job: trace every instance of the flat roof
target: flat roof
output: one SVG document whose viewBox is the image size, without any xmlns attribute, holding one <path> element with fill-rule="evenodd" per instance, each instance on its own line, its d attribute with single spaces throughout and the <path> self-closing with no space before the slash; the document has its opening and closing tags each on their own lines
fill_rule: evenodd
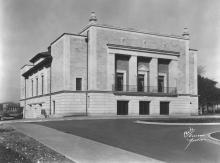
<svg viewBox="0 0 220 163">
<path fill-rule="evenodd" d="M 78 33 L 80 34 L 84 32 L 84 31 L 93 26 L 98 27 L 112 29 L 125 31 L 130 32 L 139 33 L 151 35 L 165 37 L 173 38 L 177 39 L 188 40 L 188 39 L 182 36 L 178 35 L 169 35 L 158 33 L 150 32 L 146 32 L 140 31 L 136 29 L 130 28 L 125 28 L 117 27 L 109 25 L 103 24 L 90 24 L 86 26 L 82 29 L 83 30 Z"/>
</svg>

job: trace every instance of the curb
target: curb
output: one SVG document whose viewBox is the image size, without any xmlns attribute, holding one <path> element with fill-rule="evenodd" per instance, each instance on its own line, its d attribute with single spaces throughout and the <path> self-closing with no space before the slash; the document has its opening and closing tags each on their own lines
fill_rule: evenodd
<svg viewBox="0 0 220 163">
<path fill-rule="evenodd" d="M 26 123 L 33 122 L 40 122 L 55 121 L 72 120 L 97 120 L 101 119 L 99 120 L 107 119 L 105 120 L 112 119 L 151 119 L 158 118 L 158 116 L 123 116 L 119 115 L 121 116 L 84 116 L 68 117 L 63 117 L 51 118 L 33 119 L 35 118 L 31 119 L 26 119 L 14 120 L 0 121 L 0 124 L 5 123 L 15 123 L 20 122 L 24 123 L 28 122 Z M 160 116 L 160 118 L 166 119 L 171 118 L 168 116 Z M 180 117 L 176 117 L 174 118 L 178 118 Z"/>
<path fill-rule="evenodd" d="M 149 122 L 137 120 L 138 121 L 134 121 L 135 123 L 144 124 L 159 125 L 168 125 L 166 126 L 173 125 L 220 125 L 220 123 L 174 123 L 160 122 Z"/>
<path fill-rule="evenodd" d="M 47 118 L 37 119 L 24 119 L 14 120 L 0 121 L 0 124 L 20 123 L 40 122 L 55 121 L 74 120 L 96 120 L 107 119 L 105 120 L 112 119 L 154 119 L 158 118 L 163 119 L 170 119 L 177 118 L 181 119 L 186 118 L 201 119 L 205 119 L 209 118 L 218 119 L 220 118 L 220 116 L 191 116 L 187 117 L 177 116 L 148 116 L 150 115 L 144 116 L 119 116 L 115 115 L 117 116 L 84 116 L 66 117 Z M 137 120 L 136 124 L 137 123 L 149 124 L 166 125 L 220 125 L 220 121 L 219 123 L 178 123 L 154 122 L 146 122 Z"/>
<path fill-rule="evenodd" d="M 216 132 L 208 133 L 207 135 L 209 139 L 209 142 L 219 145 L 220 145 L 220 140 L 215 138 L 210 135 L 217 132 L 220 132 L 220 131 L 214 131 Z"/>
</svg>

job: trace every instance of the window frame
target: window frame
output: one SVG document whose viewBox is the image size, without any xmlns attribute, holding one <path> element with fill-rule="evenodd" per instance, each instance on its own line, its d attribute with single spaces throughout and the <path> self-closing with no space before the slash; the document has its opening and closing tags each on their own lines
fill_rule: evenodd
<svg viewBox="0 0 220 163">
<path fill-rule="evenodd" d="M 33 98 L 34 92 L 34 87 L 33 89 L 34 85 L 33 87 L 34 83 L 33 79 L 31 79 L 31 94 Z"/>
<path fill-rule="evenodd" d="M 42 81 L 41 86 L 41 92 L 43 96 L 44 93 L 44 75 L 41 75 L 41 83 Z"/>
<path fill-rule="evenodd" d="M 76 91 L 82 91 L 82 78 L 81 77 L 77 77 L 76 80 L 76 88 L 75 86 Z M 80 81 L 79 83 L 77 82 Z M 79 85 L 78 86 L 78 84 L 79 84 Z"/>
<path fill-rule="evenodd" d="M 36 77 L 36 96 L 38 96 L 38 77 Z"/>
</svg>

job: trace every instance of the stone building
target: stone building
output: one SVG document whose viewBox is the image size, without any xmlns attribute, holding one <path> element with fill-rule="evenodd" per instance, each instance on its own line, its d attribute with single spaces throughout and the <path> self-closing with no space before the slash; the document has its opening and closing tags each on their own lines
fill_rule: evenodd
<svg viewBox="0 0 220 163">
<path fill-rule="evenodd" d="M 120 115 L 187 115 L 198 114 L 197 75 L 197 50 L 189 48 L 189 33 L 186 28 L 184 32 L 181 36 L 167 35 L 139 31 L 132 29 L 120 28 L 112 26 L 98 24 L 96 16 L 93 12 L 89 20 L 89 24 L 77 34 L 64 33 L 49 45 L 48 51 L 37 54 L 30 60 L 31 64 L 25 65 L 21 68 L 21 92 L 20 103 L 24 108 L 24 112 L 25 118 L 31 118 L 49 116 L 60 116 L 80 114 L 113 116 Z"/>
</svg>

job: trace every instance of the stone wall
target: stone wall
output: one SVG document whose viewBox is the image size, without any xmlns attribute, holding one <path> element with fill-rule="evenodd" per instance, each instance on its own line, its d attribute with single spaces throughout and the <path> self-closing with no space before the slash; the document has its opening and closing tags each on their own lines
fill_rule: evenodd
<svg viewBox="0 0 220 163">
<path fill-rule="evenodd" d="M 24 118 L 35 118 L 44 117 L 44 115 L 41 115 L 41 110 L 43 109 L 45 110 L 47 115 L 51 114 L 50 113 L 50 103 L 49 96 L 41 96 L 43 97 L 38 97 L 25 100 L 27 101 L 22 101 L 24 109 Z M 26 102 L 26 106 L 24 108 L 24 102 L 25 104 Z"/>
<path fill-rule="evenodd" d="M 87 80 L 87 45 L 85 37 L 68 36 L 70 37 L 70 85 L 69 89 L 72 90 L 76 90 L 76 78 L 82 78 L 82 90 L 86 90 Z"/>
<path fill-rule="evenodd" d="M 55 116 L 69 115 L 78 114 L 85 114 L 86 110 L 86 104 L 85 93 L 83 92 L 79 92 L 75 93 L 74 92 L 70 93 L 62 93 L 56 94 L 51 96 L 51 100 L 52 106 L 51 105 L 52 114 L 54 114 L 54 110 L 53 101 L 55 101 Z"/>
<path fill-rule="evenodd" d="M 51 97 L 51 110 L 50 107 L 50 97 L 49 95 L 36 97 L 29 99 L 25 100 L 27 101 L 22 100 L 21 102 L 21 106 L 24 107 L 24 112 L 25 118 L 40 118 L 38 117 L 44 118 L 43 114 L 42 116 L 41 114 L 41 110 L 43 109 L 45 110 L 47 115 L 49 116 L 62 117 L 60 116 L 79 114 L 85 114 L 86 112 L 86 99 L 85 92 L 70 92 L 66 93 L 62 93 L 52 94 Z M 54 103 L 55 105 L 55 110 L 54 107 Z M 26 107 L 25 105 L 26 102 Z"/>
<path fill-rule="evenodd" d="M 139 101 L 149 101 L 150 108 L 149 115 L 154 116 L 160 116 L 160 102 L 169 102 L 169 115 L 198 115 L 198 97 L 184 96 L 170 97 L 160 96 L 162 97 L 152 96 L 139 96 L 119 95 L 115 95 L 110 92 L 97 92 L 91 93 L 91 91 L 88 95 L 87 101 L 88 111 L 88 115 L 99 115 L 112 116 L 117 115 L 117 100 L 128 101 L 128 115 L 132 115 L 139 116 Z M 51 95 L 51 110 L 50 107 L 50 97 L 49 95 L 41 97 L 34 98 L 26 100 L 26 107 L 24 111 L 25 113 L 25 118 L 33 118 L 42 117 L 41 113 L 41 109 L 45 109 L 47 114 L 47 115 L 61 117 L 61 116 L 81 114 L 86 114 L 86 96 L 85 92 L 65 92 L 63 93 L 59 93 Z M 25 101 L 21 101 L 21 106 L 25 106 Z M 55 109 L 53 108 L 55 103 Z"/>
<path fill-rule="evenodd" d="M 196 97 L 185 96 L 171 97 L 165 97 L 143 96 L 128 96 L 126 95 L 116 96 L 110 93 L 89 93 L 89 104 L 88 111 L 89 115 L 107 115 L 105 116 L 117 115 L 117 100 L 128 101 L 129 101 L 128 106 L 128 115 L 139 115 L 139 101 L 149 101 L 150 108 L 149 115 L 156 116 L 160 116 L 160 102 L 169 102 L 169 115 L 193 115 L 191 114 L 197 115 L 198 113 L 198 98 Z"/>
<path fill-rule="evenodd" d="M 53 60 L 52 58 L 51 71 L 51 91 L 54 92 L 64 90 L 64 67 L 65 69 L 64 60 L 64 40 L 65 39 L 61 38 L 58 40 L 53 45 L 52 43 L 51 49 L 51 53 Z"/>
<path fill-rule="evenodd" d="M 117 111 L 117 105 L 115 96 L 111 93 L 89 93 L 88 96 L 89 96 L 88 101 L 88 115 L 108 115 L 116 115 Z"/>
</svg>

